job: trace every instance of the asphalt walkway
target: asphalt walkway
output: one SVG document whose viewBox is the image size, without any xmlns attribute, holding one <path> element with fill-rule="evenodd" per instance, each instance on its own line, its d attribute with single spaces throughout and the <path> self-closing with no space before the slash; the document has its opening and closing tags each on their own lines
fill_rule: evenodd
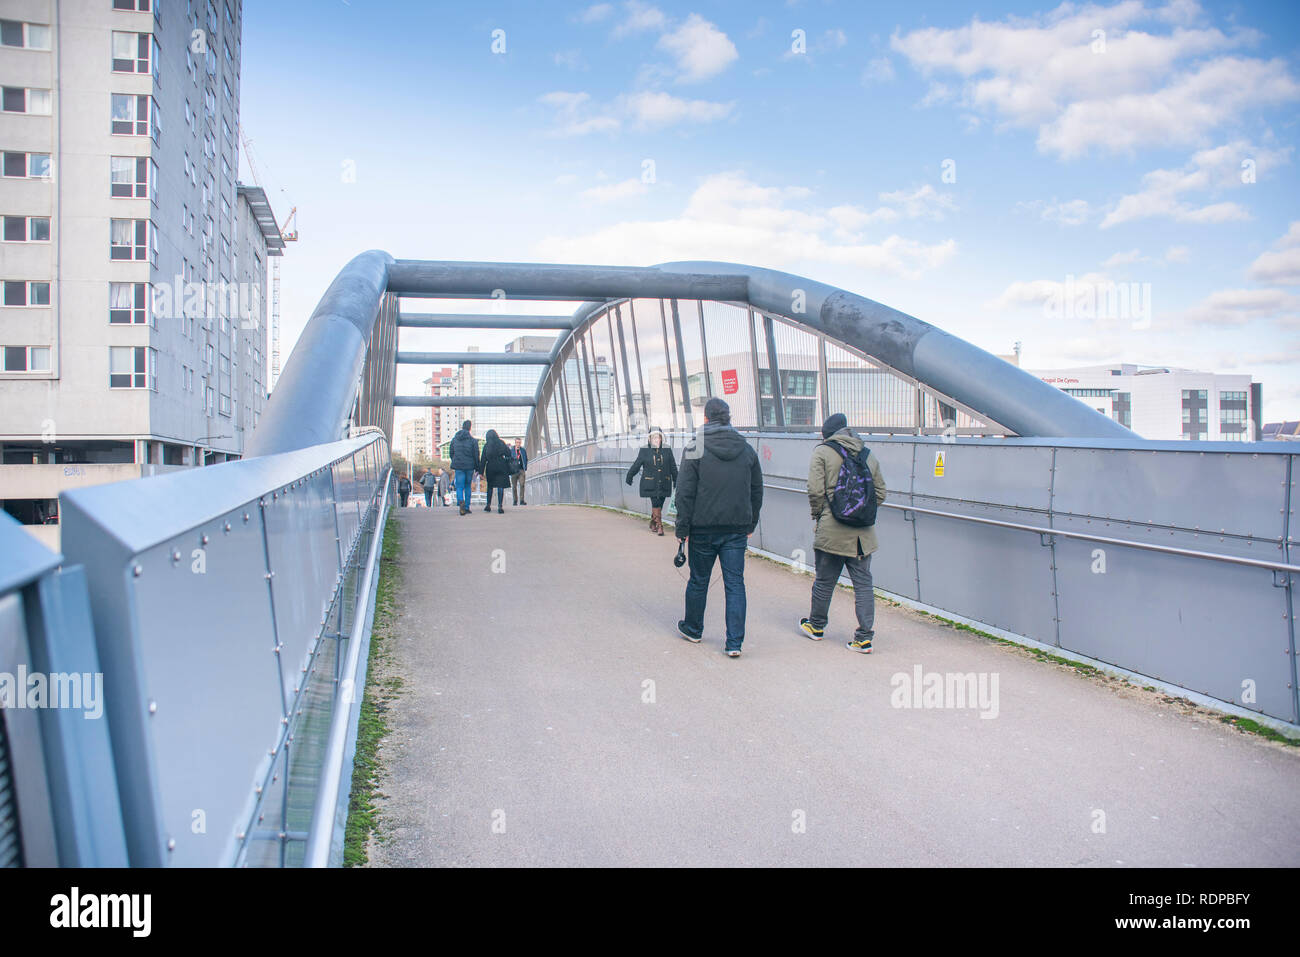
<svg viewBox="0 0 1300 957">
<path fill-rule="evenodd" d="M 900 608 L 878 604 L 876 651 L 865 657 L 843 647 L 852 634 L 852 595 L 837 592 L 825 641 L 812 643 L 795 629 L 807 609 L 811 577 L 754 557 L 747 561 L 748 633 L 741 659 L 722 655 L 722 583 L 713 584 L 702 645 L 677 638 L 686 572 L 672 567 L 675 539 L 650 535 L 643 520 L 590 507 L 532 506 L 461 517 L 452 509 L 402 510 L 404 586 L 392 667 L 405 680 L 379 760 L 386 769 L 380 812 L 386 837 L 371 850 L 376 865 L 690 865 L 1295 866 L 1300 864 L 1300 751 L 1251 737 L 1151 692 L 1089 677 Z M 908 686 L 920 667 L 923 685 L 931 673 L 983 676 L 986 697 L 961 707 L 930 707 Z"/>
</svg>

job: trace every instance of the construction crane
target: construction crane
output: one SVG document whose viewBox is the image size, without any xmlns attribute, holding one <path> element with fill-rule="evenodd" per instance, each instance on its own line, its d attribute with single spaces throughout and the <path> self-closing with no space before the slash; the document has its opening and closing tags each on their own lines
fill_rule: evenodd
<svg viewBox="0 0 1300 957">
<path fill-rule="evenodd" d="M 280 372 L 280 261 L 282 256 L 272 256 L 271 347 L 271 369 L 269 386 L 273 391 Z M 297 207 L 293 206 L 282 224 L 277 225 L 285 243 L 299 240 L 296 226 L 290 231 L 290 225 L 295 223 Z M 255 185 L 264 190 L 253 159 L 251 143 L 241 127 L 239 133 L 245 152 Z"/>
<path fill-rule="evenodd" d="M 283 257 L 277 255 L 272 262 L 272 304 L 271 327 L 271 375 L 270 386 L 273 391 L 280 372 L 280 262 Z M 297 207 L 291 209 L 284 222 L 278 227 L 285 242 L 297 241 L 298 235 L 296 226 L 291 232 L 289 226 L 295 222 Z"/>
</svg>

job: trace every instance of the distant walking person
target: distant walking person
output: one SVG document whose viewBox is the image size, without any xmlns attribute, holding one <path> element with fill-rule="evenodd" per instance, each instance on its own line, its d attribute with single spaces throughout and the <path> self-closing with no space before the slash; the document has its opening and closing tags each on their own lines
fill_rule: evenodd
<svg viewBox="0 0 1300 957">
<path fill-rule="evenodd" d="M 627 472 L 626 484 L 630 486 L 637 473 L 641 472 L 639 491 L 641 497 L 650 499 L 651 509 L 650 530 L 660 536 L 664 535 L 662 519 L 662 508 L 678 479 L 678 470 L 672 449 L 664 446 L 664 437 L 662 431 L 656 428 L 649 433 L 646 446 L 639 450 L 637 458 Z"/>
<path fill-rule="evenodd" d="M 424 495 L 426 507 L 431 507 L 433 491 L 436 487 L 436 478 L 431 470 L 426 469 L 421 477 L 420 482 Z"/>
<path fill-rule="evenodd" d="M 708 587 L 715 559 L 721 564 L 726 606 L 726 655 L 739 658 L 745 634 L 746 598 L 743 574 L 747 538 L 757 528 L 763 495 L 762 473 L 757 453 L 730 425 L 730 410 L 726 402 L 714 396 L 705 403 L 705 421 L 685 450 L 677 490 L 676 537 L 689 542 L 690 576 L 685 593 L 685 617 L 677 626 L 682 637 L 697 644 L 702 638 Z"/>
<path fill-rule="evenodd" d="M 511 476 L 512 502 L 516 505 L 526 505 L 525 490 L 525 484 L 528 459 L 526 451 L 523 447 L 521 438 L 516 438 L 512 453 L 515 470 Z"/>
<path fill-rule="evenodd" d="M 405 508 L 407 507 L 408 500 L 412 487 L 411 481 L 407 475 L 403 473 L 399 477 L 397 485 L 397 489 L 400 499 L 400 507 Z"/>
<path fill-rule="evenodd" d="M 482 453 L 480 471 L 483 476 L 486 493 L 486 509 L 491 512 L 491 500 L 493 489 L 497 492 L 497 512 L 504 515 L 503 500 L 505 489 L 510 486 L 511 474 L 511 452 L 494 430 L 489 430 L 486 435 L 485 442 Z"/>
<path fill-rule="evenodd" d="M 809 616 L 800 620 L 800 630 L 812 640 L 822 640 L 835 587 L 842 571 L 847 568 L 853 586 L 858 626 L 848 648 L 863 653 L 871 653 L 874 633 L 874 593 L 869 561 L 879 546 L 874 525 L 878 505 L 886 499 L 886 487 L 878 458 L 865 447 L 861 438 L 848 427 L 846 415 L 838 413 L 828 417 L 821 431 L 825 441 L 816 447 L 811 458 L 807 490 L 812 518 L 817 522 L 814 539 L 815 572 Z"/>
<path fill-rule="evenodd" d="M 464 420 L 460 429 L 455 435 L 450 443 L 451 457 L 450 465 L 455 475 L 455 488 L 460 516 L 470 513 L 470 487 L 473 474 L 480 469 L 480 458 L 477 440 L 472 437 L 470 420 Z"/>
<path fill-rule="evenodd" d="M 439 507 L 448 505 L 446 497 L 450 489 L 450 478 L 447 472 L 440 468 L 436 471 L 436 479 L 435 496 Z"/>
</svg>

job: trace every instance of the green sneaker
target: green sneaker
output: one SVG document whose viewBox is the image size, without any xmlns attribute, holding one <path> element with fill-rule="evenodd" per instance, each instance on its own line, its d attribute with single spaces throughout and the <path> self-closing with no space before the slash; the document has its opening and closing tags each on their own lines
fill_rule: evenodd
<svg viewBox="0 0 1300 957">
<path fill-rule="evenodd" d="M 865 654 L 870 654 L 872 650 L 872 636 L 851 641 L 846 644 L 846 648 Z"/>
<path fill-rule="evenodd" d="M 821 641 L 824 635 L 824 629 L 815 626 L 811 624 L 810 619 L 805 617 L 800 620 L 799 627 L 800 631 L 812 640 Z"/>
</svg>

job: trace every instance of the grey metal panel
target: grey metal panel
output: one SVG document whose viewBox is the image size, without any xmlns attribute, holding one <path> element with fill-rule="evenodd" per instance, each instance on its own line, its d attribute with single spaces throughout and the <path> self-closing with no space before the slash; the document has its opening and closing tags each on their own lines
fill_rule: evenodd
<svg viewBox="0 0 1300 957">
<path fill-rule="evenodd" d="M 1286 458 L 1274 455 L 1261 455 L 1245 447 L 1228 452 L 1206 452 L 1193 448 L 1186 451 L 1094 449 L 1058 449 L 1054 509 L 1059 512 L 1192 529 L 1202 529 L 1279 540 L 1283 533 L 1285 517 L 1282 512 L 1286 482 Z"/>
<path fill-rule="evenodd" d="M 1273 587 L 1273 574 L 1265 570 L 1114 547 L 1100 547 L 1092 543 L 1057 539 L 1062 647 L 1165 681 L 1289 721 L 1297 722 L 1289 666 L 1285 589 Z M 1255 682 L 1257 702 L 1243 701 L 1243 681 Z M 1104 552 L 1105 573 L 1093 573 L 1098 551 Z M 1078 528 L 1078 521 L 1062 520 L 1062 527 Z"/>
<path fill-rule="evenodd" d="M 61 560 L 61 556 L 45 547 L 30 534 L 11 516 L 4 512 L 0 512 L 0 594 L 11 591 L 35 580 L 57 566 Z"/>
<path fill-rule="evenodd" d="M 965 617 L 1053 645 L 1056 641 L 1055 612 L 1051 549 L 1040 545 L 1039 538 L 1022 532 L 968 523 L 960 520 L 917 514 L 915 521 L 918 563 L 921 570 L 920 600 Z M 1016 510 L 990 509 L 988 516 L 1013 521 L 1020 516 Z"/>
<path fill-rule="evenodd" d="M 102 671 L 96 651 L 85 575 L 81 567 L 70 567 L 44 576 L 28 593 L 29 647 L 34 670 L 49 675 L 79 676 L 81 681 L 81 707 L 48 708 L 40 713 L 46 773 L 49 781 L 50 812 L 54 825 L 60 867 L 120 867 L 128 864 L 120 803 L 102 684 Z"/>
<path fill-rule="evenodd" d="M 136 704 L 147 713 L 147 734 L 157 782 L 159 857 L 169 865 L 208 866 L 233 861 L 237 833 L 247 829 L 246 813 L 271 749 L 277 745 L 283 713 L 264 550 L 262 516 L 257 512 L 244 524 L 241 510 L 222 516 L 212 525 L 206 550 L 206 571 L 195 572 L 193 552 L 201 546 L 197 536 L 189 532 L 136 557 L 141 573 L 130 578 L 143 697 Z M 193 833 L 196 812 L 205 818 L 205 832 Z M 127 814 L 127 830 L 139 825 Z M 169 855 L 164 845 L 175 840 L 175 848 Z M 213 600 L 215 585 L 220 587 L 220 600 Z"/>
<path fill-rule="evenodd" d="M 1024 509 L 1046 510 L 1051 507 L 1052 452 L 1050 448 L 1003 448 L 918 439 L 914 443 L 916 457 L 914 487 L 915 494 L 958 500 L 947 503 L 955 510 L 963 510 L 961 503 L 986 503 Z M 942 477 L 936 477 L 936 458 L 943 455 L 944 465 Z"/>
<path fill-rule="evenodd" d="M 320 471 L 264 501 L 263 509 L 270 569 L 274 576 L 271 582 L 277 639 L 281 645 L 282 681 L 286 700 L 292 702 L 300 685 L 300 669 L 305 667 L 314 649 L 341 570 L 335 540 L 335 520 L 330 474 Z"/>
</svg>

